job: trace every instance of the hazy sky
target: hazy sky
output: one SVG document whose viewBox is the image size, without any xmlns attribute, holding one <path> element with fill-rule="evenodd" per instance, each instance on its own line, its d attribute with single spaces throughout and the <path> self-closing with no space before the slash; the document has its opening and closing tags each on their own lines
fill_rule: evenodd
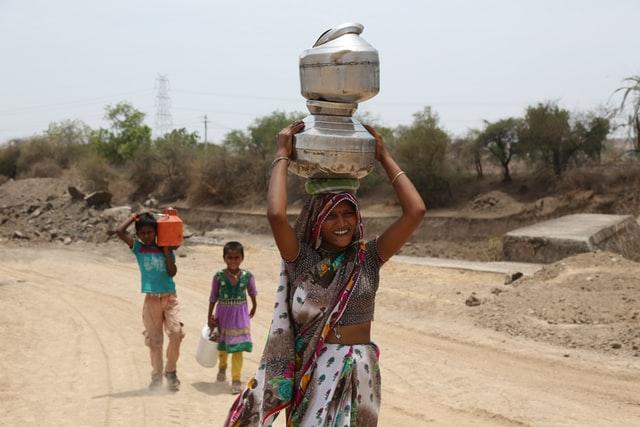
<svg viewBox="0 0 640 427">
<path fill-rule="evenodd" d="M 255 118 L 275 110 L 306 111 L 304 98 L 299 94 L 298 54 L 311 46 L 323 31 L 344 22 L 361 22 L 365 27 L 362 37 L 379 50 L 381 63 L 381 93 L 359 106 L 390 126 L 411 122 L 413 113 L 430 104 L 440 116 L 443 125 L 451 134 L 463 134 L 468 128 L 482 126 L 482 119 L 491 120 L 522 114 L 528 104 L 553 99 L 572 111 L 585 111 L 605 104 L 624 77 L 640 73 L 640 0 L 541 0 L 413 1 L 343 0 L 307 1 L 123 0 L 0 0 L 0 141 L 41 132 L 53 121 L 80 119 L 93 127 L 104 126 L 104 106 L 126 100 L 147 114 L 146 124 L 155 126 L 155 79 L 159 73 L 169 76 L 173 124 L 203 134 L 203 115 L 209 116 L 209 140 L 219 141 L 229 129 L 245 129 Z"/>
</svg>

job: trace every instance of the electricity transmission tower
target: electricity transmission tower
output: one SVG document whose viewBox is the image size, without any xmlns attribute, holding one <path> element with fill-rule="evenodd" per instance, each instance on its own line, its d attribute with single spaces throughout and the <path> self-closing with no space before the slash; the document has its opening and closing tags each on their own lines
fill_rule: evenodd
<svg viewBox="0 0 640 427">
<path fill-rule="evenodd" d="M 155 129 L 157 136 L 163 136 L 171 130 L 173 126 L 172 117 L 170 111 L 171 101 L 170 103 L 169 92 L 170 88 L 169 81 L 167 76 L 158 74 L 155 85 L 157 92 L 155 104 L 156 108 Z"/>
</svg>

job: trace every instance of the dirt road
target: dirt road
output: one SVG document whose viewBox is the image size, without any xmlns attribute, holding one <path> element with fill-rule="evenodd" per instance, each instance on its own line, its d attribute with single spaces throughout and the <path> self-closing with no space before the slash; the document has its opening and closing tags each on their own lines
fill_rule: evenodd
<svg viewBox="0 0 640 427">
<path fill-rule="evenodd" d="M 148 354 L 142 338 L 141 305 L 137 266 L 124 245 L 109 244 L 100 246 L 75 244 L 70 246 L 4 247 L 0 259 L 0 353 L 0 425 L 172 426 L 220 425 L 233 399 L 227 385 L 214 383 L 215 371 L 200 367 L 194 360 L 199 331 L 205 320 L 211 273 L 222 267 L 220 247 L 194 246 L 184 248 L 185 257 L 179 257 L 177 281 L 186 331 L 179 367 L 182 389 L 177 393 L 148 393 L 149 369 Z M 473 326 L 463 301 L 471 292 L 486 293 L 494 286 L 502 286 L 503 276 L 402 264 L 391 261 L 383 269 L 373 334 L 382 351 L 381 361 L 383 392 L 380 426 L 452 425 L 619 426 L 640 425 L 640 360 L 632 357 L 616 357 L 518 339 Z M 275 251 L 261 239 L 246 240 L 246 263 L 242 266 L 256 274 L 259 291 L 258 311 L 252 325 L 256 350 L 245 358 L 244 377 L 255 371 L 269 323 L 279 262 Z"/>
</svg>

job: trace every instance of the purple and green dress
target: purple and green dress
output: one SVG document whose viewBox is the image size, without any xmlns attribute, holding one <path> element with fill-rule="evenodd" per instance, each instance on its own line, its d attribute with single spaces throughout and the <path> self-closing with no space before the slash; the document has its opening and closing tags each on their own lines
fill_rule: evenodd
<svg viewBox="0 0 640 427">
<path fill-rule="evenodd" d="M 242 269 L 235 286 L 224 271 L 218 272 L 213 276 L 210 303 L 216 304 L 215 317 L 218 323 L 219 336 L 218 345 L 218 350 L 230 353 L 252 351 L 252 344 L 250 332 L 250 320 L 247 302 L 247 293 L 251 296 L 257 295 L 255 280 L 252 274 Z"/>
</svg>

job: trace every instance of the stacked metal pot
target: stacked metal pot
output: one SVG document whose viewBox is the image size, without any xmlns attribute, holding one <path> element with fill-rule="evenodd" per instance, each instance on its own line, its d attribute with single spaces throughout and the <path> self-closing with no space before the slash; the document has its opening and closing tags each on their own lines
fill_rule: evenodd
<svg viewBox="0 0 640 427">
<path fill-rule="evenodd" d="M 289 165 L 290 171 L 298 175 L 309 178 L 362 178 L 373 170 L 375 158 L 375 140 L 359 122 L 352 117 L 358 107 L 358 103 L 371 98 L 379 92 L 379 59 L 377 50 L 359 36 L 365 27 L 357 23 L 347 23 L 336 27 L 323 33 L 311 49 L 306 50 L 301 54 L 299 62 L 301 93 L 307 100 L 307 107 L 311 114 L 304 119 L 306 129 L 295 137 L 296 160 Z"/>
</svg>

